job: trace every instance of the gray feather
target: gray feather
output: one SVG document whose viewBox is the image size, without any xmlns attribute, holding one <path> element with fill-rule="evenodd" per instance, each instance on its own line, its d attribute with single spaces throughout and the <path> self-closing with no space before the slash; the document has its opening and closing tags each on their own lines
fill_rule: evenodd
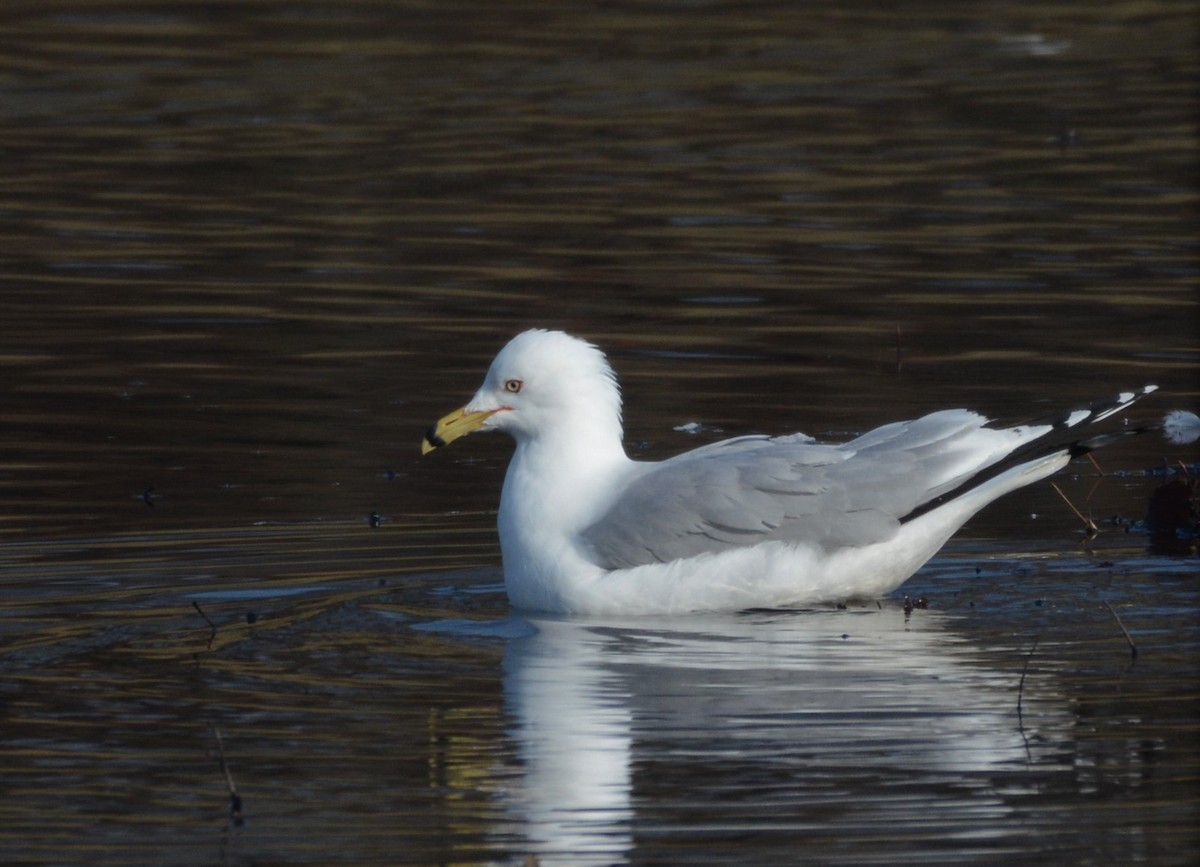
<svg viewBox="0 0 1200 867">
<path fill-rule="evenodd" d="M 826 550 L 881 541 L 896 533 L 901 518 L 921 502 L 956 482 L 960 474 L 946 472 L 961 462 L 961 441 L 985 422 L 975 414 L 953 411 L 883 427 L 841 446 L 817 445 L 794 438 L 746 437 L 715 444 L 650 466 L 630 484 L 609 512 L 582 534 L 596 562 L 606 568 L 622 568 L 695 556 L 773 540 L 811 544 Z"/>
</svg>

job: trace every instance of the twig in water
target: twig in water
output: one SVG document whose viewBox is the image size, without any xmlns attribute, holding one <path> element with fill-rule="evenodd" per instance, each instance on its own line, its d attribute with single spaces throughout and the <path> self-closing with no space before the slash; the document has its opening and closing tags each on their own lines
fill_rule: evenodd
<svg viewBox="0 0 1200 867">
<path fill-rule="evenodd" d="M 1022 738 L 1026 751 L 1027 759 L 1031 765 L 1033 760 L 1028 738 L 1025 733 L 1023 723 L 1023 689 L 1030 662 L 1038 644 L 1039 638 L 1035 637 L 1032 645 L 1026 657 L 1019 682 L 1017 706 L 1018 722 L 1018 732 Z"/>
<path fill-rule="evenodd" d="M 1095 523 L 1089 518 L 1084 516 L 1071 502 L 1063 492 L 1056 484 L 1052 483 L 1052 487 L 1059 495 L 1073 512 L 1084 524 L 1089 536 L 1097 534 L 1100 530 Z"/>
<path fill-rule="evenodd" d="M 1131 660 L 1136 661 L 1138 654 L 1138 650 L 1136 645 L 1112 605 L 1105 600 L 1102 600 L 1110 612 L 1127 641 L 1131 651 Z"/>
<path fill-rule="evenodd" d="M 211 650 L 213 642 L 217 634 L 217 627 L 201 608 L 198 602 L 193 600 L 193 605 L 196 610 L 209 626 L 211 631 L 208 642 L 207 649 Z"/>
<path fill-rule="evenodd" d="M 243 822 L 242 811 L 242 800 L 238 793 L 226 760 L 220 728 L 214 725 L 213 729 L 218 749 L 218 755 L 220 766 L 226 781 L 230 799 L 230 811 L 231 818 L 236 826 L 241 826 Z"/>
<path fill-rule="evenodd" d="M 1019 682 L 1017 707 L 1018 719 L 1018 728 L 1023 733 L 1023 690 L 1030 662 L 1040 640 L 1036 636 L 1026 657 Z"/>
</svg>

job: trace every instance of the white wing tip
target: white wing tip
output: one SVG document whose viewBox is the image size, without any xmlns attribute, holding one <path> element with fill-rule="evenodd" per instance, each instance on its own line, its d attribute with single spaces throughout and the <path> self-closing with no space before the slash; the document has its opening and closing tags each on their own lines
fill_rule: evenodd
<svg viewBox="0 0 1200 867">
<path fill-rule="evenodd" d="M 1115 401 L 1096 404 L 1089 410 L 1084 418 L 1079 418 L 1079 412 L 1072 413 L 1067 417 L 1066 426 L 1072 427 L 1085 420 L 1089 423 L 1099 422 L 1125 410 L 1131 404 L 1137 400 L 1158 390 L 1158 385 L 1146 385 L 1135 391 L 1118 393 Z"/>
<path fill-rule="evenodd" d="M 1119 403 L 1124 404 L 1131 402 L 1139 398 L 1150 394 L 1158 390 L 1158 386 L 1151 384 L 1143 387 L 1137 391 L 1133 392 L 1123 392 L 1119 394 L 1117 399 Z"/>
</svg>

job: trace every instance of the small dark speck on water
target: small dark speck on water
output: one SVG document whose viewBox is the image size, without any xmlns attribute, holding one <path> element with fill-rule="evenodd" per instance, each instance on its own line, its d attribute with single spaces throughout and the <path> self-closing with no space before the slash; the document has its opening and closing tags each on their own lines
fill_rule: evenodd
<svg viewBox="0 0 1200 867">
<path fill-rule="evenodd" d="M 251 611 L 246 613 L 245 617 L 247 624 L 252 624 L 256 623 L 258 619 L 258 616 L 255 612 Z"/>
<path fill-rule="evenodd" d="M 379 527 L 383 520 L 381 515 L 377 512 L 372 512 L 368 517 L 368 522 L 371 527 Z"/>
</svg>

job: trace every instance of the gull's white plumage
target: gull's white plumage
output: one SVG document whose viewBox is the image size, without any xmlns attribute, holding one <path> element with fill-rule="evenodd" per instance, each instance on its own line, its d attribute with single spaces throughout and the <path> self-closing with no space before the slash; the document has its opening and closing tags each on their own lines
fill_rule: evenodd
<svg viewBox="0 0 1200 867">
<path fill-rule="evenodd" d="M 623 451 L 619 391 L 609 363 L 596 347 L 561 332 L 530 330 L 517 336 L 495 357 L 482 386 L 465 408 L 445 417 L 426 435 L 426 452 L 474 430 L 499 430 L 513 435 L 517 446 L 505 478 L 498 520 L 507 592 L 514 606 L 530 610 L 594 614 L 676 613 L 806 604 L 887 593 L 921 567 L 961 525 L 990 501 L 1060 470 L 1073 454 L 1104 443 L 1107 437 L 1085 435 L 1083 428 L 1124 408 L 1154 386 L 1047 421 L 1003 429 L 986 427 L 987 419 L 966 410 L 952 410 L 882 427 L 842 445 L 818 445 L 803 437 L 743 437 L 707 446 L 662 462 L 632 462 Z"/>
</svg>

